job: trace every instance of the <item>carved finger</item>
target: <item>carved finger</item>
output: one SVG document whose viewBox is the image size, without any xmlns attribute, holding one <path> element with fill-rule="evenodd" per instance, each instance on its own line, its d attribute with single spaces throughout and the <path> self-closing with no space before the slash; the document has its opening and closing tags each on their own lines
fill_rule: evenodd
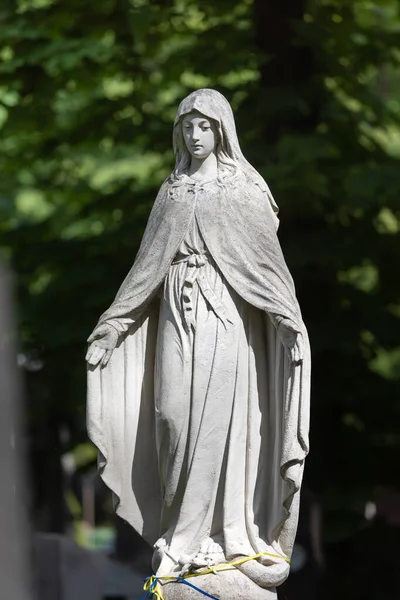
<svg viewBox="0 0 400 600">
<path fill-rule="evenodd" d="M 299 349 L 297 345 L 298 344 L 295 344 L 293 349 L 294 351 L 294 361 L 296 365 L 299 361 Z"/>
<path fill-rule="evenodd" d="M 96 356 L 95 358 L 97 347 L 98 349 L 97 343 L 92 343 L 89 347 L 89 348 L 86 355 L 86 360 L 91 364 L 95 364 L 97 363 L 92 361 L 96 361 Z"/>
<path fill-rule="evenodd" d="M 94 349 L 95 348 L 91 345 L 90 345 L 87 351 L 85 358 L 86 361 L 89 362 L 92 356 Z"/>
<path fill-rule="evenodd" d="M 92 355 L 88 362 L 92 365 L 96 365 L 99 363 L 103 356 L 105 352 L 105 350 L 96 346 L 94 346 L 93 354 Z"/>
<path fill-rule="evenodd" d="M 105 351 L 104 349 L 97 346 L 95 352 L 95 354 L 96 364 L 100 362 L 102 359 L 105 353 Z"/>
<path fill-rule="evenodd" d="M 299 364 L 302 360 L 302 349 L 300 344 L 299 341 L 296 341 L 296 343 L 293 349 L 293 361 L 295 364 Z"/>
<path fill-rule="evenodd" d="M 299 361 L 303 361 L 304 357 L 304 347 L 303 338 L 301 334 L 299 334 L 297 343 L 298 347 L 299 357 Z"/>
<path fill-rule="evenodd" d="M 106 351 L 102 359 L 101 366 L 104 367 L 107 365 L 111 357 L 113 351 L 111 350 L 106 350 Z"/>
</svg>

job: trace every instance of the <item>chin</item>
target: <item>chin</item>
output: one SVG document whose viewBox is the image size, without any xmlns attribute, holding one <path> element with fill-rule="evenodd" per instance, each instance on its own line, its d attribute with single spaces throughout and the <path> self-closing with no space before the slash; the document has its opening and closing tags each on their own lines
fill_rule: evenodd
<svg viewBox="0 0 400 600">
<path fill-rule="evenodd" d="M 205 152 L 201 150 L 197 151 L 191 151 L 191 155 L 196 158 L 202 159 L 206 159 L 209 155 L 210 154 L 209 152 Z"/>
</svg>

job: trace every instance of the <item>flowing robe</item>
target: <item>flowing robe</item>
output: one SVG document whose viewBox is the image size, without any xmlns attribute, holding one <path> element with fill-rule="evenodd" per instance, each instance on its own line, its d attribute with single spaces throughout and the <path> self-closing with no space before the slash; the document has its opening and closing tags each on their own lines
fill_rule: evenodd
<svg viewBox="0 0 400 600">
<path fill-rule="evenodd" d="M 163 546 L 180 565 L 193 563 L 207 537 L 220 541 L 224 560 L 266 552 L 290 556 L 297 524 L 299 491 L 307 446 L 309 379 L 309 353 L 307 336 L 294 294 L 293 284 L 282 256 L 268 202 L 259 188 L 243 177 L 232 185 L 196 184 L 187 177 L 180 185 L 164 184 L 154 206 L 137 259 L 109 310 L 99 320 L 120 330 L 122 337 L 106 368 L 89 368 L 88 419 L 89 435 L 99 448 L 102 477 L 118 498 L 118 512 L 150 543 Z M 264 587 L 277 585 L 288 575 L 286 562 L 265 558 L 258 561 L 256 574 L 249 564 L 240 568 Z M 301 336 L 302 361 L 294 365 L 275 328 L 282 318 Z M 163 284 L 161 301 L 154 295 Z"/>
</svg>

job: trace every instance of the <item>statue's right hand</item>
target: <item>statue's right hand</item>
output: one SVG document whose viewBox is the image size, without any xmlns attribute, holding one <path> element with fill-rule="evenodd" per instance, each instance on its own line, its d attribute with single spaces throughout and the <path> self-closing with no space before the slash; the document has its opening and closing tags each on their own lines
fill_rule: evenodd
<svg viewBox="0 0 400 600">
<path fill-rule="evenodd" d="M 90 344 L 85 358 L 88 364 L 95 366 L 100 363 L 101 366 L 105 366 L 108 362 L 118 342 L 118 332 L 114 327 L 105 323 L 94 330 L 87 340 Z"/>
</svg>

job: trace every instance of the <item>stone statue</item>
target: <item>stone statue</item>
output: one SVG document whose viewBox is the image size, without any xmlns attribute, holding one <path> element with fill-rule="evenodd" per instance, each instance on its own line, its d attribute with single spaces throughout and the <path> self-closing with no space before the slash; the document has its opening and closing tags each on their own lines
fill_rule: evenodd
<svg viewBox="0 0 400 600">
<path fill-rule="evenodd" d="M 200 593 L 222 600 L 276 598 L 275 588 L 286 579 L 296 531 L 303 466 L 308 449 L 310 357 L 307 334 L 295 294 L 293 281 L 285 262 L 277 236 L 278 209 L 266 182 L 242 155 L 229 102 L 215 90 L 201 89 L 186 97 L 179 106 L 172 133 L 176 166 L 159 190 L 135 261 L 109 309 L 103 314 L 88 341 L 88 432 L 99 451 L 99 464 L 102 477 L 115 495 L 117 512 L 154 547 L 152 590 L 158 590 L 158 598 L 200 598 Z"/>
</svg>

